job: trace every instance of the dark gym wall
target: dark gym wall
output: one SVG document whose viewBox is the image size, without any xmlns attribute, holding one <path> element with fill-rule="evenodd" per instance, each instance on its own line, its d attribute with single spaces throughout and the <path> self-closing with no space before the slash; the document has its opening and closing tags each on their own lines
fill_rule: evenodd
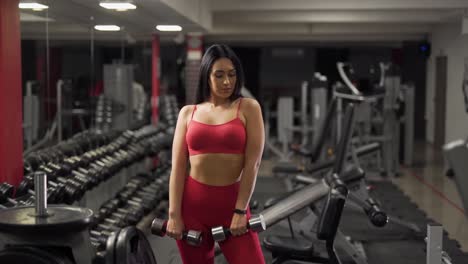
<svg viewBox="0 0 468 264">
<path fill-rule="evenodd" d="M 402 50 L 402 63 L 401 67 L 402 81 L 406 83 L 413 82 L 415 86 L 415 115 L 414 117 L 415 139 L 424 140 L 426 139 L 426 123 L 425 119 L 426 99 L 426 65 L 427 55 L 419 50 L 419 42 L 404 42 Z"/>
<path fill-rule="evenodd" d="M 260 85 L 262 88 L 261 92 L 262 96 L 273 96 L 275 97 L 279 95 L 300 95 L 302 81 L 311 79 L 315 71 L 315 66 L 316 52 L 313 47 L 295 46 L 284 47 L 280 46 L 268 47 L 262 50 L 260 66 Z"/>
<path fill-rule="evenodd" d="M 261 49 L 256 47 L 232 47 L 232 48 L 241 61 L 243 67 L 245 78 L 245 87 L 251 92 L 254 97 L 259 98 L 260 77 L 259 76 L 261 53 Z"/>
</svg>

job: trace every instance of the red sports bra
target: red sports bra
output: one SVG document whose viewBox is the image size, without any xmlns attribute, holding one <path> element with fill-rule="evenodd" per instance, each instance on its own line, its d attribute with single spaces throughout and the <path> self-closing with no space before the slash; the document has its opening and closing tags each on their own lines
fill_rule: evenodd
<svg viewBox="0 0 468 264">
<path fill-rule="evenodd" d="M 245 153 L 246 137 L 246 133 L 244 125 L 239 116 L 239 111 L 242 98 L 241 97 L 236 115 L 236 118 L 223 124 L 215 125 L 206 124 L 193 120 L 193 116 L 198 106 L 195 105 L 186 133 L 186 141 L 188 148 L 189 156 L 200 154 L 209 153 L 243 154 Z"/>
</svg>

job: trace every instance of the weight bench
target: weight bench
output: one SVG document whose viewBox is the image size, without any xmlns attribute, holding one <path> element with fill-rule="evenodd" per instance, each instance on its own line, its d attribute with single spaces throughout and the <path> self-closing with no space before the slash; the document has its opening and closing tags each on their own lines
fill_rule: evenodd
<svg viewBox="0 0 468 264">
<path fill-rule="evenodd" d="M 305 261 L 317 263 L 340 263 L 335 253 L 334 246 L 334 242 L 348 191 L 344 185 L 338 185 L 329 190 L 327 200 L 321 213 L 317 230 L 317 239 L 325 241 L 326 255 L 316 250 L 319 247 L 324 248 L 323 243 L 320 245 L 309 240 L 301 238 L 272 235 L 266 236 L 263 242 L 265 248 L 272 252 L 273 260 L 272 264 L 276 264 L 287 263 L 291 264 L 296 263 L 302 263 L 296 261 Z"/>
</svg>

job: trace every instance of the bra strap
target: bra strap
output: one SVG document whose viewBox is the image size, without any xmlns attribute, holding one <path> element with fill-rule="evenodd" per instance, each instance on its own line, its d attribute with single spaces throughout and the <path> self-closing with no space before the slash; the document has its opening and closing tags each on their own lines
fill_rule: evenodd
<svg viewBox="0 0 468 264">
<path fill-rule="evenodd" d="M 194 105 L 194 108 L 192 112 L 191 119 L 192 121 L 193 117 L 193 116 L 197 108 L 197 105 Z"/>
<path fill-rule="evenodd" d="M 239 117 L 239 113 L 240 107 L 242 100 L 242 96 L 239 101 L 239 103 L 237 111 L 237 117 Z"/>
</svg>

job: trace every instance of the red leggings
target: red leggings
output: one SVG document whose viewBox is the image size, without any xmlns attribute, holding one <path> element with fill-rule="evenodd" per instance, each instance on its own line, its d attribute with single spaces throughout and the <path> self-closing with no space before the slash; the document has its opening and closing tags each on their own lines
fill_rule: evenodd
<svg viewBox="0 0 468 264">
<path fill-rule="evenodd" d="M 239 182 L 226 186 L 212 186 L 199 182 L 188 175 L 185 184 L 182 205 L 182 215 L 186 230 L 192 229 L 203 232 L 203 241 L 200 247 L 196 247 L 189 245 L 183 240 L 177 240 L 177 244 L 184 264 L 214 264 L 214 241 L 211 234 L 211 228 L 217 226 L 229 227 L 231 222 L 239 188 Z M 264 264 L 265 262 L 257 233 L 248 231 L 246 234 L 239 236 L 232 236 L 219 244 L 219 245 L 229 264 Z M 250 217 L 250 210 L 247 214 L 248 220 Z"/>
</svg>

